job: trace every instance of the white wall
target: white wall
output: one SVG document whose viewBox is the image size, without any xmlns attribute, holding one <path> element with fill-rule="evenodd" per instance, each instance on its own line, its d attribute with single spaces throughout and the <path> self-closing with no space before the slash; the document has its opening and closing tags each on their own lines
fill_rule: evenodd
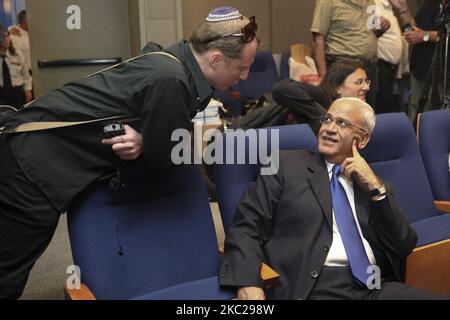
<svg viewBox="0 0 450 320">
<path fill-rule="evenodd" d="M 141 44 L 141 48 L 149 41 L 155 42 L 165 47 L 169 46 L 182 38 L 182 25 L 181 4 L 181 0 L 139 0 L 140 34 Z"/>
</svg>

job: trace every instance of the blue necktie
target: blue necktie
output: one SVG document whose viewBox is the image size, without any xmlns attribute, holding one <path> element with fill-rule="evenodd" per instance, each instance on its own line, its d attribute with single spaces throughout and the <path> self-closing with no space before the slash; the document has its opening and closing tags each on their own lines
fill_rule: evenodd
<svg viewBox="0 0 450 320">
<path fill-rule="evenodd" d="M 353 276 L 363 285 L 367 285 L 367 280 L 370 274 L 367 274 L 367 269 L 370 265 L 363 243 L 357 228 L 356 222 L 353 215 L 351 207 L 344 189 L 338 179 L 341 168 L 339 165 L 335 165 L 332 171 L 331 188 L 333 208 L 336 221 L 349 261 Z"/>
</svg>

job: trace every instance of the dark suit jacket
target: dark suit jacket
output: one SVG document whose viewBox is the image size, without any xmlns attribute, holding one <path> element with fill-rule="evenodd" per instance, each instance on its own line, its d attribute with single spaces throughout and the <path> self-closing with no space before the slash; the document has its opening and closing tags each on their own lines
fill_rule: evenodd
<svg viewBox="0 0 450 320">
<path fill-rule="evenodd" d="M 321 156 L 304 151 L 295 151 L 281 151 L 280 156 L 280 171 L 274 176 L 259 176 L 256 183 L 247 190 L 237 208 L 234 221 L 226 234 L 225 253 L 220 275 L 220 284 L 224 286 L 262 286 L 259 274 L 261 262 L 266 262 L 281 275 L 275 289 L 275 299 L 306 299 L 317 281 L 332 243 L 332 205 L 330 185 L 326 164 Z M 417 236 L 394 201 L 392 188 L 387 185 L 388 193 L 385 199 L 377 202 L 371 201 L 367 194 L 354 183 L 356 213 L 364 236 L 370 244 L 382 273 L 382 278 L 391 281 L 403 281 L 404 275 L 405 259 L 415 247 Z"/>
</svg>

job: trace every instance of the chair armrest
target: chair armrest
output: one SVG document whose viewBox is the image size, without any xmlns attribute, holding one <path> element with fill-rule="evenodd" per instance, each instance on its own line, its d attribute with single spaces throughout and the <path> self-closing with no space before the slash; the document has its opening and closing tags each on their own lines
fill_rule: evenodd
<svg viewBox="0 0 450 320">
<path fill-rule="evenodd" d="M 450 201 L 434 201 L 435 205 L 438 210 L 443 212 L 450 213 Z"/>
<path fill-rule="evenodd" d="M 95 296 L 93 294 L 90 290 L 86 285 L 82 284 L 80 289 L 69 289 L 66 284 L 65 286 L 64 284 L 64 292 L 66 293 L 68 301 L 69 300 L 96 300 Z"/>
<path fill-rule="evenodd" d="M 261 266 L 260 272 L 260 276 L 263 282 L 263 288 L 266 289 L 270 288 L 275 285 L 278 280 L 279 276 L 279 274 L 265 263 L 262 263 Z M 223 246 L 219 246 L 219 254 L 222 258 L 224 254 L 224 248 Z"/>
<path fill-rule="evenodd" d="M 409 285 L 417 287 L 445 296 L 450 296 L 450 278 L 449 274 L 450 266 L 450 239 L 424 246 L 416 248 L 407 259 L 406 282 Z"/>
</svg>

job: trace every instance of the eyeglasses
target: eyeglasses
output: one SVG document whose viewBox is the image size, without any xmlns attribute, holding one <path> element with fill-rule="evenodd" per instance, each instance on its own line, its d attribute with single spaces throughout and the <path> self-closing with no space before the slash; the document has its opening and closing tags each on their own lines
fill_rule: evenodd
<svg viewBox="0 0 450 320">
<path fill-rule="evenodd" d="M 256 36 L 256 32 L 258 29 L 256 16 L 251 16 L 249 20 L 251 21 L 242 29 L 240 33 L 233 34 L 230 36 L 237 37 L 242 37 L 243 42 L 250 42 L 254 40 Z"/>
<path fill-rule="evenodd" d="M 256 36 L 256 32 L 258 29 L 256 16 L 251 16 L 249 20 L 251 21 L 243 28 L 242 28 L 240 33 L 235 33 L 230 35 L 226 35 L 222 36 L 220 35 L 209 40 L 206 42 L 212 42 L 222 38 L 233 37 L 240 37 L 244 43 L 248 43 L 253 41 L 254 40 Z"/>
<path fill-rule="evenodd" d="M 320 121 L 322 124 L 331 125 L 331 123 L 336 122 L 336 125 L 343 129 L 349 128 L 350 127 L 354 127 L 364 132 L 368 132 L 366 130 L 360 127 L 353 124 L 349 121 L 341 118 L 335 118 L 330 114 L 328 113 L 321 116 Z"/>
<path fill-rule="evenodd" d="M 359 79 L 353 82 L 345 82 L 348 83 L 353 83 L 353 84 L 361 86 L 362 84 L 366 84 L 366 85 L 370 86 L 371 82 L 371 80 L 367 79 Z"/>
</svg>

